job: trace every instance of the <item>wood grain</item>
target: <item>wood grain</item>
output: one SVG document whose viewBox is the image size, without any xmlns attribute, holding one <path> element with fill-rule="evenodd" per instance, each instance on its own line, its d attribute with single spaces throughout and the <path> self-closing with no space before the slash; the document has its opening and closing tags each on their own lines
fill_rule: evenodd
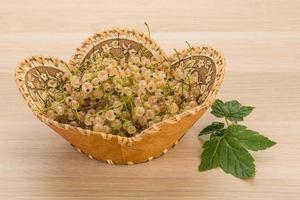
<svg viewBox="0 0 300 200">
<path fill-rule="evenodd" d="M 1 1 L 0 12 L 0 107 L 0 199 L 151 199 L 244 199 L 267 200 L 300 199 L 300 136 L 299 132 L 300 122 L 300 31 L 299 0 L 281 1 L 201 1 L 170 1 L 93 1 L 41 1 L 29 0 L 25 2 L 16 0 L 10 1 Z M 162 157 L 147 163 L 130 166 L 112 166 L 90 159 L 74 150 L 71 146 L 51 130 L 36 119 L 30 112 L 18 91 L 14 82 L 14 67 L 21 58 L 35 54 L 50 55 L 65 59 L 69 59 L 75 49 L 83 39 L 98 29 L 114 26 L 132 26 L 144 31 L 143 21 L 148 21 L 154 31 L 153 36 L 169 53 L 174 48 L 185 48 L 185 39 L 194 44 L 208 44 L 221 49 L 227 59 L 228 67 L 219 97 L 225 100 L 237 99 L 246 104 L 253 105 L 257 108 L 245 123 L 278 142 L 276 146 L 266 151 L 254 153 L 257 169 L 256 177 L 247 181 L 238 180 L 218 169 L 203 173 L 197 171 L 202 143 L 197 140 L 197 133 L 214 118 L 207 112 L 186 135 L 177 146 Z"/>
<path fill-rule="evenodd" d="M 17 32 L 40 31 L 46 32 L 93 31 L 99 29 L 110 27 L 135 27 L 141 30 L 146 30 L 142 22 L 147 21 L 155 31 L 223 31 L 300 31 L 300 26 L 299 11 L 300 1 L 296 0 L 250 0 L 246 1 L 240 0 L 215 0 L 211 1 L 197 0 L 163 0 L 128 0 L 124 1 L 112 0 L 91 0 L 87 1 L 73 0 L 46 0 L 42 1 L 38 0 L 30 0 L 25 3 L 21 0 L 1 0 L 1 8 L 0 13 L 1 19 L 0 30 L 7 32 Z"/>
</svg>

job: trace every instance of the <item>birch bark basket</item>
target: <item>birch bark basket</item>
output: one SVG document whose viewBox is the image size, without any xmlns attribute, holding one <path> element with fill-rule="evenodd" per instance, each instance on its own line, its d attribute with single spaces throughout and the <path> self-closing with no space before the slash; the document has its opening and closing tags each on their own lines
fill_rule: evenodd
<svg viewBox="0 0 300 200">
<path fill-rule="evenodd" d="M 64 138 L 80 152 L 86 154 L 92 159 L 104 161 L 110 164 L 135 164 L 149 161 L 164 154 L 171 148 L 175 146 L 184 135 L 212 104 L 220 87 L 224 76 L 225 66 L 224 58 L 220 52 L 212 47 L 204 46 L 191 47 L 185 50 L 180 51 L 172 55 L 166 55 L 156 42 L 145 34 L 129 29 L 113 29 L 95 33 L 84 41 L 72 57 L 68 62 L 63 61 L 57 58 L 40 56 L 32 56 L 21 61 L 16 67 L 15 76 L 17 85 L 26 102 L 34 114 L 43 122 Z M 120 46 L 129 45 L 134 49 L 146 48 L 146 56 L 151 57 L 155 56 L 161 62 L 167 60 L 172 63 L 172 67 L 176 67 L 180 64 L 192 60 L 196 63 L 194 72 L 198 74 L 199 84 L 208 72 L 211 77 L 205 88 L 202 95 L 200 104 L 196 107 L 155 124 L 133 137 L 124 137 L 95 131 L 57 122 L 42 115 L 38 110 L 43 107 L 46 96 L 43 92 L 47 89 L 47 84 L 41 76 L 45 73 L 61 82 L 62 80 L 62 74 L 71 72 L 69 70 L 80 65 L 86 57 L 93 53 L 94 50 L 102 51 L 103 47 L 117 41 Z M 204 68 L 198 63 L 203 61 L 211 63 Z M 116 55 L 120 54 L 120 49 L 116 48 L 111 51 Z"/>
</svg>

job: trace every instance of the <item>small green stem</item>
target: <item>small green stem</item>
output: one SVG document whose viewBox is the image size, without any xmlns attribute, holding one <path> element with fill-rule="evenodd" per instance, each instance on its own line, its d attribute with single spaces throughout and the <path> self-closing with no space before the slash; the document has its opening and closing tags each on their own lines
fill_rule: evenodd
<svg viewBox="0 0 300 200">
<path fill-rule="evenodd" d="M 148 36 L 150 37 L 150 30 L 149 26 L 145 21 L 144 23 L 146 27 L 148 32 Z"/>
<path fill-rule="evenodd" d="M 188 49 L 190 53 L 193 49 L 189 42 L 187 41 L 184 42 L 188 45 Z"/>
<path fill-rule="evenodd" d="M 180 57 L 180 55 L 176 48 L 173 49 L 175 53 L 178 58 L 178 60 L 182 59 Z"/>
<path fill-rule="evenodd" d="M 225 116 L 225 121 L 228 128 L 229 124 L 229 123 L 226 117 Z"/>
<path fill-rule="evenodd" d="M 80 120 L 79 113 L 78 115 L 78 111 L 79 110 L 75 109 L 74 108 L 77 120 Z"/>
</svg>

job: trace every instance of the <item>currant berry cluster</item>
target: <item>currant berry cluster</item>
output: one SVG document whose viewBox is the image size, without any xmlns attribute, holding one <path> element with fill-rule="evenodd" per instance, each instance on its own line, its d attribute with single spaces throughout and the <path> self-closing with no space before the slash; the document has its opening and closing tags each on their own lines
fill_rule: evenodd
<svg viewBox="0 0 300 200">
<path fill-rule="evenodd" d="M 199 85 L 197 75 L 187 72 L 181 64 L 175 68 L 171 66 L 168 62 L 159 63 L 155 58 L 145 56 L 142 52 L 136 51 L 129 51 L 127 55 L 117 57 L 112 54 L 109 48 L 105 47 L 102 52 L 96 51 L 87 57 L 78 69 L 71 73 L 65 73 L 62 78 L 64 84 L 53 84 L 53 87 L 57 93 L 55 99 L 45 106 L 43 112 L 47 117 L 60 122 L 69 124 L 96 131 L 131 137 L 154 124 L 198 105 L 198 100 L 202 93 L 203 89 Z"/>
</svg>

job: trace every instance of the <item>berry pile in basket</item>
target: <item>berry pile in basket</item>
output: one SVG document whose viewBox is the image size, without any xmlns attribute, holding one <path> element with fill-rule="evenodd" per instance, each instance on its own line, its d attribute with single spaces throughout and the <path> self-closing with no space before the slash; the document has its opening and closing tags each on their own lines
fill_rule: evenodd
<svg viewBox="0 0 300 200">
<path fill-rule="evenodd" d="M 198 83 L 198 73 L 191 73 L 192 68 L 186 67 L 189 65 L 195 66 L 192 60 L 185 62 L 180 62 L 176 67 L 172 66 L 170 62 L 158 62 L 154 56 L 150 56 L 145 48 L 136 49 L 128 47 L 124 47 L 122 52 L 117 55 L 111 50 L 118 47 L 116 41 L 102 47 L 101 51 L 97 50 L 86 56 L 80 67 L 70 73 L 61 74 L 61 81 L 58 80 L 46 74 L 42 74 L 41 78 L 47 80 L 49 97 L 45 107 L 42 111 L 47 117 L 62 123 L 69 124 L 91 130 L 125 136 L 133 136 L 138 133 L 156 123 L 189 109 L 196 107 L 206 89 L 207 85 Z M 199 60 L 197 65 L 205 65 L 204 60 Z"/>
</svg>

